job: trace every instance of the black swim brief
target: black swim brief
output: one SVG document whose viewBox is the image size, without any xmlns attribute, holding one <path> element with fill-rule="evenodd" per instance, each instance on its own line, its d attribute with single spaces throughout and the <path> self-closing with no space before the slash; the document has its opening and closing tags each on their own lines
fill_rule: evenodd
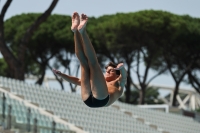
<svg viewBox="0 0 200 133">
<path fill-rule="evenodd" d="M 88 106 L 93 108 L 102 107 L 106 105 L 108 103 L 109 99 L 109 94 L 105 99 L 99 100 L 93 97 L 92 93 L 91 93 L 87 100 L 84 101 L 84 103 Z"/>
</svg>

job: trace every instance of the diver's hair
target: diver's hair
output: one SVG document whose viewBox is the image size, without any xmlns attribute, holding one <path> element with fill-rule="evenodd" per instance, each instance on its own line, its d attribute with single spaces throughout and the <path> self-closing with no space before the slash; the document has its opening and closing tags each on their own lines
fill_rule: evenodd
<svg viewBox="0 0 200 133">
<path fill-rule="evenodd" d="M 115 63 L 111 62 L 110 62 L 105 66 L 105 70 L 106 69 L 110 66 L 114 68 L 118 67 L 117 66 Z M 116 74 L 119 75 L 120 75 L 120 70 L 116 70 Z"/>
</svg>

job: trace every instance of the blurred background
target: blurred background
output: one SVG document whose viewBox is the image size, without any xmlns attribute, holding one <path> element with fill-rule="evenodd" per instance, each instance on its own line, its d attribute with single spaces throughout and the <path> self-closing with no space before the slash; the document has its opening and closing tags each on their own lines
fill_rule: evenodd
<svg viewBox="0 0 200 133">
<path fill-rule="evenodd" d="M 96 51 L 100 66 L 102 67 L 102 72 L 105 72 L 104 66 L 111 61 L 118 63 L 123 62 L 128 74 L 127 82 L 123 96 L 118 101 L 132 105 L 161 105 L 165 104 L 175 109 L 181 109 L 194 112 L 200 112 L 200 12 L 200 1 L 196 0 L 190 1 L 171 0 L 165 1 L 154 0 L 148 1 L 142 0 L 140 1 L 136 0 L 116 1 L 112 0 L 106 1 L 102 1 L 86 0 L 82 1 L 58 0 L 27 1 L 7 0 L 0 0 L 0 76 L 5 78 L 18 80 L 24 83 L 72 93 L 80 94 L 80 87 L 67 82 L 53 74 L 52 69 L 54 68 L 68 75 L 80 77 L 80 65 L 74 50 L 74 45 L 73 32 L 71 32 L 71 16 L 73 12 L 84 13 L 88 15 L 89 21 L 87 25 L 87 32 Z"/>
</svg>

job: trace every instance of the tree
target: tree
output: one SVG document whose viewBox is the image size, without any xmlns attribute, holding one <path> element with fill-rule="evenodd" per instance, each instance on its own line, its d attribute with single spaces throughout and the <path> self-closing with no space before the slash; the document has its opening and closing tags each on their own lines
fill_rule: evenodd
<svg viewBox="0 0 200 133">
<path fill-rule="evenodd" d="M 194 48 L 198 47 L 200 43 L 200 30 L 199 30 L 195 28 L 200 27 L 199 22 L 192 18 L 188 16 L 178 16 L 175 18 L 171 18 L 169 22 L 171 23 L 171 27 L 167 27 L 169 28 L 168 32 L 170 33 L 170 36 L 168 36 L 168 40 L 166 44 L 163 47 L 162 51 L 164 60 L 165 60 L 167 68 L 168 68 L 169 72 L 173 78 L 175 82 L 175 85 L 173 98 L 172 105 L 176 107 L 177 102 L 176 101 L 176 97 L 178 93 L 180 83 L 183 81 L 186 74 L 194 70 L 193 68 L 194 68 L 195 63 L 199 58 L 197 52 L 198 51 L 194 52 Z"/>
<path fill-rule="evenodd" d="M 189 71 L 187 72 L 188 76 L 188 81 L 196 91 L 200 94 L 200 79 L 198 75 L 196 74 L 199 73 L 199 70 L 192 70 L 194 71 Z"/>
<path fill-rule="evenodd" d="M 200 36 L 200 19 L 198 18 L 192 18 L 189 16 L 183 16 L 185 20 L 187 20 L 189 23 L 190 24 L 187 29 L 188 29 L 190 35 L 189 37 L 187 36 L 183 37 L 184 40 L 182 40 L 188 44 L 188 48 L 189 58 L 184 60 L 187 64 L 188 60 L 190 61 L 192 61 L 194 62 L 192 66 L 191 67 L 192 69 L 187 72 L 187 77 L 188 77 L 186 81 L 188 83 L 200 94 L 200 75 L 199 77 L 200 69 Z"/>
<path fill-rule="evenodd" d="M 145 98 L 144 99 L 144 103 L 149 104 L 147 105 L 152 104 L 163 104 L 163 101 L 159 99 L 159 95 L 160 95 L 158 91 L 159 88 L 147 87 L 146 92 Z M 135 89 L 131 89 L 130 101 L 130 105 L 131 104 L 137 105 L 140 104 L 140 91 L 138 89 L 134 88 Z M 122 95 L 124 96 L 120 97 L 119 101 L 124 102 L 125 102 L 126 96 L 127 95 Z"/>
<path fill-rule="evenodd" d="M 200 112 L 200 108 L 195 111 Z"/>
<path fill-rule="evenodd" d="M 15 53 L 14 53 L 8 48 L 9 42 L 6 41 L 4 37 L 4 17 L 6 12 L 12 1 L 13 0 L 7 0 L 7 1 L 3 7 L 0 17 L 0 49 L 3 56 L 5 60 L 9 67 L 9 71 L 12 78 L 15 78 L 20 80 L 24 80 L 25 66 L 24 59 L 25 61 L 26 53 L 26 48 L 30 40 L 30 39 L 36 30 L 37 30 L 41 23 L 45 21 L 51 13 L 58 1 L 59 0 L 53 0 L 51 4 L 47 10 L 32 23 L 23 35 L 20 42 L 19 41 L 19 46 L 17 50 L 19 52 Z"/>
<path fill-rule="evenodd" d="M 25 62 L 25 71 L 27 75 L 33 75 L 38 77 L 38 79 L 36 83 L 41 84 L 42 84 L 45 74 L 46 70 L 48 69 L 52 70 L 52 66 L 58 69 L 61 66 L 63 66 L 70 70 L 69 65 L 71 61 L 71 56 L 75 55 L 74 54 L 73 34 L 70 29 L 71 23 L 71 18 L 70 16 L 58 15 L 55 14 L 50 16 L 49 17 L 45 22 L 40 25 L 40 27 L 34 34 L 30 39 L 30 41 L 27 47 Z M 5 37 L 8 42 L 9 42 L 9 46 L 13 51 L 14 54 L 16 52 L 18 47 L 19 47 L 19 43 L 23 34 L 23 33 L 32 22 L 33 24 L 33 20 L 39 16 L 40 16 L 40 14 L 36 14 L 31 13 L 27 14 L 23 14 L 15 16 L 9 19 L 5 22 Z M 63 89 L 65 88 L 64 87 L 61 80 L 56 76 L 56 77 L 60 84 L 62 88 Z M 50 60 L 52 63 L 52 59 L 54 61 L 53 65 L 51 63 L 50 65 Z M 74 92 L 74 88 L 70 88 L 73 90 Z"/>
<path fill-rule="evenodd" d="M 136 89 L 140 90 L 140 104 L 144 104 L 145 90 L 150 82 L 156 77 L 162 73 L 167 69 L 165 68 L 159 69 L 157 74 L 156 74 L 147 81 L 149 71 L 151 67 L 151 64 L 155 61 L 154 58 L 159 56 L 160 52 L 159 49 L 160 45 L 158 41 L 159 35 L 158 33 L 162 32 L 162 28 L 165 22 L 159 16 L 166 13 L 159 11 L 142 11 L 140 12 L 124 14 L 119 14 L 101 17 L 101 23 L 96 24 L 94 29 L 95 29 L 93 34 L 96 40 L 97 45 L 103 47 L 101 53 L 111 60 L 114 60 L 115 62 L 119 62 L 123 61 L 126 65 L 128 74 L 126 88 L 126 102 L 129 103 L 130 101 L 130 90 L 131 84 L 135 84 L 134 85 Z M 134 82 L 133 83 L 133 78 L 131 78 L 131 72 L 137 72 L 136 73 L 137 77 L 140 85 L 138 88 Z M 142 76 L 139 72 L 140 64 L 144 62 L 146 68 Z M 134 71 L 133 64 L 135 61 L 136 70 Z"/>
</svg>

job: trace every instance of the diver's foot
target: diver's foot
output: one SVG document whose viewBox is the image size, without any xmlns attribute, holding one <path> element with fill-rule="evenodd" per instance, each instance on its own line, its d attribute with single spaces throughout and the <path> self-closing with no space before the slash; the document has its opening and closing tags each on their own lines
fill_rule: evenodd
<svg viewBox="0 0 200 133">
<path fill-rule="evenodd" d="M 83 33 L 86 27 L 86 26 L 88 19 L 87 15 L 83 14 L 81 14 L 81 19 L 80 23 L 78 27 L 78 31 L 81 33 Z"/>
<path fill-rule="evenodd" d="M 76 32 L 78 27 L 80 23 L 80 17 L 78 13 L 76 12 L 74 12 L 72 16 L 72 23 L 71 30 L 74 32 Z"/>
</svg>

